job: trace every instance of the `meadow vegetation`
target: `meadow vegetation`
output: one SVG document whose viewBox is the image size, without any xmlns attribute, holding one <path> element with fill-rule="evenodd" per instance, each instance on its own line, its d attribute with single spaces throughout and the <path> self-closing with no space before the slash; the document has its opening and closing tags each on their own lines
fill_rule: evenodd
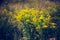
<svg viewBox="0 0 60 40">
<path fill-rule="evenodd" d="M 55 17 L 54 14 L 57 14 L 60 13 L 60 11 L 57 11 L 60 10 L 59 8 L 58 5 L 56 5 L 57 4 L 48 0 L 44 0 L 42 1 L 42 0 L 33 0 L 33 1 L 31 0 L 31 1 L 27 0 L 25 2 L 17 3 L 16 4 L 8 4 L 8 6 L 7 6 L 8 8 L 3 8 L 0 10 L 0 26 L 1 28 L 7 28 L 7 30 L 9 30 L 12 29 L 13 30 L 13 32 L 10 32 L 16 35 L 13 35 L 14 36 L 13 39 L 10 39 L 10 40 L 20 40 L 20 39 L 22 40 L 25 39 L 25 40 L 45 40 L 45 39 L 48 40 L 50 36 L 49 37 L 47 37 L 47 39 L 46 38 L 44 39 L 44 36 L 53 35 L 52 37 L 57 37 L 55 36 L 56 33 L 55 32 L 59 31 L 57 29 L 58 29 L 59 26 L 57 25 L 57 22 L 54 22 L 53 20 L 58 20 L 58 19 L 53 18 Z M 49 29 L 49 30 L 52 30 L 50 34 L 49 33 L 47 30 Z M 46 30 L 48 33 L 44 34 Z M 6 29 L 5 29 L 5 33 L 6 33 Z M 51 34 L 53 32 L 53 34 Z M 54 30 L 57 30 L 57 31 Z M 18 29 L 16 30 L 16 29 Z M 46 35 L 46 34 L 48 34 Z M 5 5 L 6 6 L 6 5 Z M 53 17 L 54 16 L 54 17 Z M 60 20 L 60 19 L 59 20 Z M 8 31 L 7 31 L 8 32 Z M 58 34 L 58 33 L 57 33 Z M 10 36 L 10 35 L 9 35 Z M 18 36 L 17 36 L 18 35 Z M 21 36 L 22 35 L 22 36 Z M 11 38 L 11 37 L 10 38 Z M 7 40 L 7 39 L 6 39 Z"/>
</svg>

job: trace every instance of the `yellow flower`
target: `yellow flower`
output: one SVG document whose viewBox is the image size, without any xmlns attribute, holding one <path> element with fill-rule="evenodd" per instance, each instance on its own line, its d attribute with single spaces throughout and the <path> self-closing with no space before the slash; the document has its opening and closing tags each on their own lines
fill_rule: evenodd
<svg viewBox="0 0 60 40">
<path fill-rule="evenodd" d="M 32 17 L 33 22 L 37 22 L 37 18 L 35 16 L 33 19 Z"/>
<path fill-rule="evenodd" d="M 51 18 L 51 17 L 52 16 L 48 15 L 49 16 L 44 18 L 44 22 L 50 22 Z"/>
<path fill-rule="evenodd" d="M 39 23 L 41 22 L 42 23 L 46 23 L 51 20 L 49 19 L 51 18 L 49 14 L 49 12 L 46 12 L 48 11 L 44 9 L 40 11 L 33 8 L 28 8 L 30 9 L 26 8 L 26 9 L 22 9 L 18 11 L 15 13 L 13 18 L 17 19 L 16 20 L 16 21 L 20 21 L 23 20 L 27 23 L 29 23 L 29 22 L 35 25 L 41 24 Z M 47 28 L 48 26 L 44 24 L 42 25 L 44 25 L 43 28 Z M 40 29 L 40 26 L 37 26 L 36 29 Z M 41 20 L 42 18 L 43 22 Z M 24 20 L 25 19 L 27 20 Z"/>
<path fill-rule="evenodd" d="M 24 12 L 28 12 L 30 10 L 26 9 L 21 10 Z"/>
<path fill-rule="evenodd" d="M 43 28 L 48 28 L 48 26 L 46 25 L 44 25 Z"/>
<path fill-rule="evenodd" d="M 14 17 L 17 21 L 20 21 L 22 17 L 18 15 L 16 16 L 15 14 Z"/>
<path fill-rule="evenodd" d="M 51 23 L 51 28 L 56 28 L 56 23 Z"/>
<path fill-rule="evenodd" d="M 20 21 L 20 18 L 18 17 L 16 17 L 17 21 Z"/>
<path fill-rule="evenodd" d="M 50 21 L 50 18 L 49 17 L 44 19 L 46 20 L 44 21 L 48 21 L 46 22 Z"/>
<path fill-rule="evenodd" d="M 41 14 L 40 19 L 44 19 L 44 16 L 42 15 Z"/>
<path fill-rule="evenodd" d="M 30 20 L 26 20 L 26 23 L 30 22 Z"/>
</svg>

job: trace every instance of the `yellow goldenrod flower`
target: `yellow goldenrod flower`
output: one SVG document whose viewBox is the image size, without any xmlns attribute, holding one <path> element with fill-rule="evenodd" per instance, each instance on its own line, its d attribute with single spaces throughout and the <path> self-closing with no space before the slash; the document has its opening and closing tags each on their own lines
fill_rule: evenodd
<svg viewBox="0 0 60 40">
<path fill-rule="evenodd" d="M 30 20 L 26 20 L 26 23 L 30 22 Z"/>
<path fill-rule="evenodd" d="M 14 15 L 14 18 L 18 21 L 20 21 L 22 17 L 18 15 Z"/>
<path fill-rule="evenodd" d="M 35 17 L 31 20 L 36 23 L 37 22 L 37 18 Z"/>
<path fill-rule="evenodd" d="M 51 18 L 49 17 L 44 19 L 46 20 L 45 21 L 49 22 Z"/>
<path fill-rule="evenodd" d="M 44 19 L 44 16 L 42 15 L 41 14 L 40 19 Z"/>
<path fill-rule="evenodd" d="M 48 28 L 48 26 L 46 25 L 44 25 L 43 28 Z"/>
<path fill-rule="evenodd" d="M 14 17 L 12 17 L 16 19 L 16 21 L 21 21 L 21 20 L 24 20 L 24 22 L 26 22 L 28 24 L 28 22 L 32 23 L 33 25 L 38 25 L 39 24 L 39 26 L 36 27 L 36 29 L 40 29 L 41 27 L 40 27 L 40 21 L 42 25 L 44 25 L 43 28 L 47 28 L 48 27 L 48 25 L 45 25 L 45 23 L 49 22 L 51 17 L 50 16 L 49 13 L 47 12 L 47 9 L 45 13 L 45 9 L 40 11 L 33 8 L 29 9 L 27 7 L 26 9 L 22 9 L 18 11 L 14 14 Z M 42 18 L 43 22 L 41 21 Z M 46 12 L 47 12 L 47 13 Z M 25 19 L 25 20 L 24 19 Z M 44 23 L 44 24 L 43 23 Z M 30 24 L 31 25 L 31 24 Z"/>
</svg>

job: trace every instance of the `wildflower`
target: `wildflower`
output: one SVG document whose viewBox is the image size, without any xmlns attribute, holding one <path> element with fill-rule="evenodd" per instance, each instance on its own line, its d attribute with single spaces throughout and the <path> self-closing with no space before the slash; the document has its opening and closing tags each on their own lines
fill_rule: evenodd
<svg viewBox="0 0 60 40">
<path fill-rule="evenodd" d="M 18 21 L 20 21 L 22 17 L 20 16 L 18 16 L 14 15 L 14 18 Z"/>
<path fill-rule="evenodd" d="M 44 24 L 43 28 L 47 28 L 49 26 L 45 25 Z"/>
<path fill-rule="evenodd" d="M 37 22 L 37 18 L 35 17 L 31 19 L 34 20 L 32 21 L 36 23 Z"/>
<path fill-rule="evenodd" d="M 40 19 L 44 19 L 44 16 L 42 15 L 41 14 Z"/>
<path fill-rule="evenodd" d="M 26 22 L 27 23 L 31 21 L 27 19 Z"/>
<path fill-rule="evenodd" d="M 51 18 L 49 17 L 44 19 L 46 20 L 44 21 L 50 21 Z"/>
</svg>

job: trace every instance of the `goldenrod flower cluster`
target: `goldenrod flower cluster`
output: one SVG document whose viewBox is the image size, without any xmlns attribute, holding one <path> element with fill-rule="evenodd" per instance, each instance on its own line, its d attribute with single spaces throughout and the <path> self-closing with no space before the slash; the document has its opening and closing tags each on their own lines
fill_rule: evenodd
<svg viewBox="0 0 60 40">
<path fill-rule="evenodd" d="M 43 27 L 47 28 L 49 26 L 47 25 L 46 25 L 50 20 L 51 17 L 49 13 L 46 9 L 41 10 L 37 10 L 33 8 L 29 9 L 31 8 L 25 8 L 27 9 L 22 9 L 14 12 L 16 13 L 13 15 L 16 20 L 20 22 L 23 21 L 23 22 L 29 24 L 27 23 L 31 23 L 36 26 L 36 30 L 38 27 L 38 30 L 41 26 L 42 24 L 42 28 Z M 44 27 L 44 25 L 45 25 L 45 26 Z"/>
<path fill-rule="evenodd" d="M 48 10 L 45 9 L 38 10 L 33 8 L 25 8 L 25 9 L 21 9 L 21 10 L 14 10 L 14 12 L 9 12 L 9 11 L 7 11 L 7 9 L 5 9 L 2 12 L 3 15 L 6 15 L 9 16 L 9 19 L 8 22 L 10 22 L 11 23 L 12 22 L 12 24 L 15 24 L 16 22 L 20 22 L 21 23 L 21 22 L 24 24 L 25 23 L 27 25 L 28 24 L 30 25 L 33 24 L 36 27 L 36 29 L 38 29 L 39 30 L 40 28 L 48 28 L 49 26 L 48 26 L 50 24 L 51 17 Z M 51 23 L 51 25 L 50 25 L 52 28 L 55 28 L 56 27 L 56 25 L 54 25 L 54 23 Z M 31 23 L 31 24 L 28 23 Z M 23 22 L 25 22 L 23 23 Z M 23 21 L 23 22 L 22 21 Z M 19 24 L 19 23 L 18 23 Z"/>
<path fill-rule="evenodd" d="M 33 8 L 25 8 L 25 9 L 21 9 L 21 10 L 14 10 L 14 12 L 11 12 L 11 11 L 7 11 L 7 9 L 5 9 L 2 12 L 3 15 L 6 15 L 9 16 L 9 19 L 8 22 L 9 22 L 13 24 L 17 23 L 18 25 L 19 23 L 23 23 L 24 26 L 24 23 L 27 25 L 28 24 L 30 25 L 33 24 L 36 27 L 36 29 L 38 29 L 39 30 L 40 28 L 48 28 L 49 26 L 48 25 L 50 24 L 51 17 L 48 10 L 47 9 L 41 9 L 41 10 L 38 10 Z M 50 25 L 52 28 L 55 28 L 56 27 L 54 24 L 54 23 L 51 23 L 51 25 Z M 30 22 L 31 24 L 29 24 Z M 23 22 L 25 22 L 23 23 Z"/>
</svg>

